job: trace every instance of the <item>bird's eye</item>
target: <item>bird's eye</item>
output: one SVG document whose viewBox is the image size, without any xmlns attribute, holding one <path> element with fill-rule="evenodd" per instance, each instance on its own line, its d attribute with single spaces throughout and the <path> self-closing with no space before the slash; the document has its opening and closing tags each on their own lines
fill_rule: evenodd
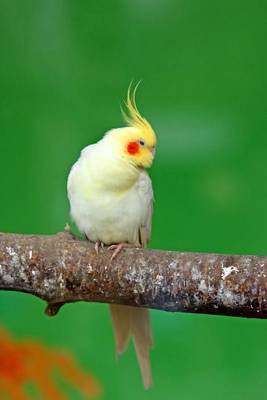
<svg viewBox="0 0 267 400">
<path fill-rule="evenodd" d="M 145 141 L 141 139 L 140 141 L 139 139 L 139 143 L 141 146 L 145 146 Z"/>
</svg>

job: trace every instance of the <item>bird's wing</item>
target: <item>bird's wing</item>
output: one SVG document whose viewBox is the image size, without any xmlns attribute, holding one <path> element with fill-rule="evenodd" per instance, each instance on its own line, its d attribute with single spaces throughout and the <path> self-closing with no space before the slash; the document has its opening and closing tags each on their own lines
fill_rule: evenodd
<svg viewBox="0 0 267 400">
<path fill-rule="evenodd" d="M 151 180 L 149 176 L 146 171 L 142 171 L 139 178 L 138 183 L 138 190 L 143 203 L 143 213 L 141 222 L 141 226 L 139 228 L 139 239 L 140 243 L 144 248 L 150 240 L 151 232 L 152 217 L 153 209 L 153 200 L 154 202 L 153 194 L 153 190 Z"/>
<path fill-rule="evenodd" d="M 89 145 L 86 147 L 81 151 L 79 159 L 75 162 L 70 171 L 67 182 L 67 188 L 69 200 L 71 201 L 71 194 L 72 196 L 74 190 L 73 185 L 73 180 L 74 182 L 76 176 L 80 173 L 81 169 L 82 161 L 85 158 L 90 158 L 90 152 L 91 154 L 94 150 L 96 146 L 96 144 L 91 144 L 93 145 Z"/>
</svg>

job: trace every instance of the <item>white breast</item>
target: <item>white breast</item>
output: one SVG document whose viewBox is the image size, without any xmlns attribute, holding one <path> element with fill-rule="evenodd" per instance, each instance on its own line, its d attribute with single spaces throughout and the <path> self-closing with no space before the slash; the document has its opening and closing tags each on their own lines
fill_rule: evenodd
<svg viewBox="0 0 267 400">
<path fill-rule="evenodd" d="M 111 159 L 108 155 L 98 151 L 98 144 L 92 146 L 88 146 L 82 153 L 81 157 L 72 168 L 68 180 L 68 195 L 71 207 L 71 215 L 82 234 L 85 233 L 89 240 L 94 242 L 99 240 L 108 245 L 121 242 L 138 243 L 139 239 L 139 230 L 142 226 L 146 228 L 148 237 L 150 233 L 153 195 L 151 180 L 145 171 L 139 171 L 130 167 L 128 172 L 126 165 L 122 164 L 120 160 Z M 120 186 L 120 178 L 124 184 Z"/>
</svg>

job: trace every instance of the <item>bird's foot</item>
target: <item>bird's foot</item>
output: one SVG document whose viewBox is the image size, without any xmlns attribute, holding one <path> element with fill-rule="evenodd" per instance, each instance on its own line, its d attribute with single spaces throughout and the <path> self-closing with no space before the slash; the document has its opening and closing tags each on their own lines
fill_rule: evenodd
<svg viewBox="0 0 267 400">
<path fill-rule="evenodd" d="M 140 244 L 122 243 L 117 243 L 119 244 L 114 244 L 108 247 L 108 250 L 114 250 L 114 251 L 111 257 L 111 261 L 118 255 L 123 248 L 140 248 L 141 246 Z"/>
<path fill-rule="evenodd" d="M 102 241 L 98 240 L 97 240 L 95 244 L 95 251 L 98 256 L 99 252 L 100 247 L 103 251 L 104 247 L 104 243 Z"/>
</svg>

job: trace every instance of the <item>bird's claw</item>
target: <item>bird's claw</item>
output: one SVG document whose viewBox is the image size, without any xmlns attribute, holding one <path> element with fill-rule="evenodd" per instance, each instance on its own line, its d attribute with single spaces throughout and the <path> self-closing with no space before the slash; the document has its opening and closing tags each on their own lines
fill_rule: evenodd
<svg viewBox="0 0 267 400">
<path fill-rule="evenodd" d="M 108 250 L 114 250 L 111 257 L 111 261 L 117 256 L 122 249 L 123 248 L 123 244 L 121 243 L 119 244 L 115 244 L 108 247 Z"/>
<path fill-rule="evenodd" d="M 137 248 L 142 246 L 137 244 L 124 243 L 121 243 L 117 244 L 109 245 L 108 250 L 114 250 L 112 255 L 111 257 L 111 261 L 118 255 L 123 248 Z"/>
<path fill-rule="evenodd" d="M 95 247 L 95 251 L 98 256 L 99 253 L 99 249 L 101 248 L 103 251 L 104 247 L 104 243 L 102 241 L 98 240 L 99 241 L 96 241 L 95 245 L 94 249 Z"/>
</svg>

